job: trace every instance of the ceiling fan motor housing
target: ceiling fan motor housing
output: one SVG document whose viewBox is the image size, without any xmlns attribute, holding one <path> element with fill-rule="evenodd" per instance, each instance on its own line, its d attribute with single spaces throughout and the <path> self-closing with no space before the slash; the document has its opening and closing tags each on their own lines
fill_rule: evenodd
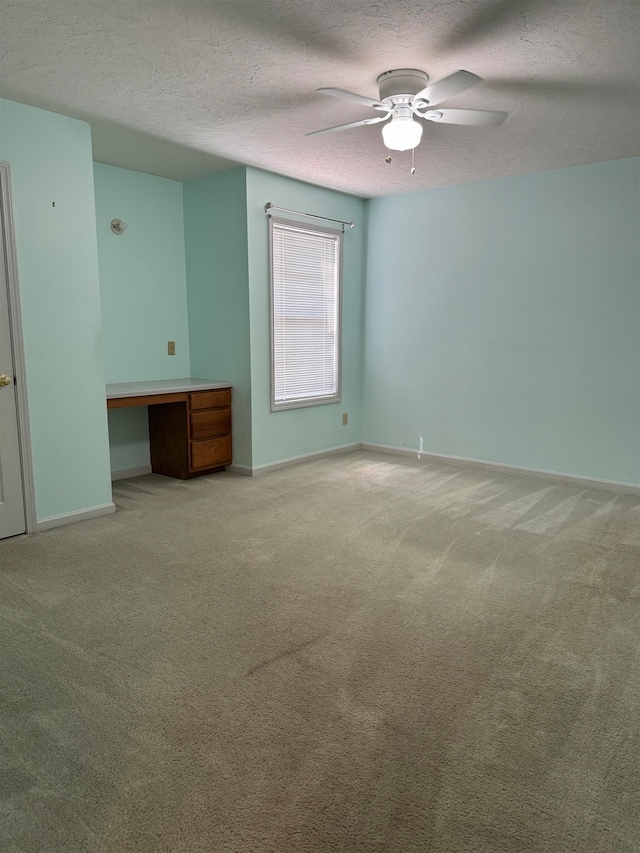
<svg viewBox="0 0 640 853">
<path fill-rule="evenodd" d="M 427 86 L 429 78 L 425 72 L 414 69 L 399 69 L 386 72 L 380 75 L 377 80 L 379 90 L 380 100 L 385 102 L 385 99 L 394 99 L 399 96 L 405 96 L 409 99 Z"/>
</svg>

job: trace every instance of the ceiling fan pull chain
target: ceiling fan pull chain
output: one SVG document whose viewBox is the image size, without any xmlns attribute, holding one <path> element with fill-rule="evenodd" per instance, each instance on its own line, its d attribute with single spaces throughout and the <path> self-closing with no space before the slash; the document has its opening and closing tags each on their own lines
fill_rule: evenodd
<svg viewBox="0 0 640 853">
<path fill-rule="evenodd" d="M 411 167 L 410 172 L 411 175 L 415 175 L 416 170 L 415 167 L 415 148 L 413 148 L 412 151 L 412 163 Z"/>
<path fill-rule="evenodd" d="M 388 147 L 388 155 L 386 158 L 386 162 L 387 164 L 391 164 L 392 160 L 391 151 Z"/>
</svg>

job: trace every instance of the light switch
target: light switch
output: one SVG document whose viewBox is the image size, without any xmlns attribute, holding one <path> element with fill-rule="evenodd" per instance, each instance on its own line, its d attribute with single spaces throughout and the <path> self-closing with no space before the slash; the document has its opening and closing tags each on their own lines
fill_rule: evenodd
<svg viewBox="0 0 640 853">
<path fill-rule="evenodd" d="M 175 341 L 168 341 L 168 355 L 175 355 Z"/>
</svg>

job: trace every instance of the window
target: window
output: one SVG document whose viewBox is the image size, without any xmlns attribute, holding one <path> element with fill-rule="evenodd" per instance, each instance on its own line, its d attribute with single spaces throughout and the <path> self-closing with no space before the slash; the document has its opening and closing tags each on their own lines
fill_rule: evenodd
<svg viewBox="0 0 640 853">
<path fill-rule="evenodd" d="M 271 411 L 340 401 L 340 324 L 342 241 L 342 232 L 269 217 L 271 288 L 271 348 L 272 370 Z"/>
</svg>

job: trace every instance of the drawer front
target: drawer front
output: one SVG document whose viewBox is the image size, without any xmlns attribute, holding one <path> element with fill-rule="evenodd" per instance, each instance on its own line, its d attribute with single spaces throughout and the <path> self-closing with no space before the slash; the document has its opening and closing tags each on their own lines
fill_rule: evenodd
<svg viewBox="0 0 640 853">
<path fill-rule="evenodd" d="M 226 437 L 192 442 L 190 446 L 191 456 L 191 470 L 221 466 L 231 464 L 232 460 L 232 453 L 231 436 Z"/>
<path fill-rule="evenodd" d="M 190 416 L 190 434 L 192 439 L 195 440 L 224 436 L 228 436 L 231 432 L 231 411 L 228 407 L 221 409 L 214 409 L 197 412 L 193 412 Z"/>
<path fill-rule="evenodd" d="M 190 404 L 191 410 L 197 410 L 213 408 L 219 408 L 230 407 L 231 403 L 231 389 L 223 389 L 221 390 L 216 390 L 190 393 Z"/>
</svg>

